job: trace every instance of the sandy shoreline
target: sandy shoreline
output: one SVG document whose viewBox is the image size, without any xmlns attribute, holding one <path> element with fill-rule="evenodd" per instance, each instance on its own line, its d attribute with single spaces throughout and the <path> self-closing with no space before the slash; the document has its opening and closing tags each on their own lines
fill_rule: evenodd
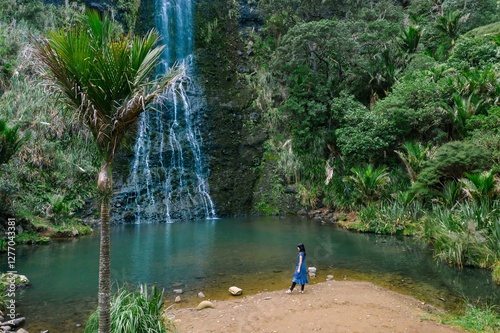
<svg viewBox="0 0 500 333">
<path fill-rule="evenodd" d="M 306 286 L 305 294 L 296 293 L 285 294 L 283 290 L 267 292 L 246 296 L 236 296 L 228 300 L 211 300 L 215 307 L 197 311 L 195 308 L 168 309 L 167 316 L 172 319 L 179 333 L 218 332 L 230 333 L 255 332 L 295 333 L 308 332 L 341 332 L 394 333 L 398 332 L 451 333 L 465 332 L 464 330 L 440 324 L 436 321 L 436 312 L 440 311 L 414 298 L 391 291 L 368 282 L 328 281 Z"/>
</svg>

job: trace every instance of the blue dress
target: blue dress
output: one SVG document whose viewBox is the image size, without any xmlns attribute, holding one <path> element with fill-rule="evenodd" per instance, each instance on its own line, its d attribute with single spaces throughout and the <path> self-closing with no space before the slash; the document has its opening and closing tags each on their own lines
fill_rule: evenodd
<svg viewBox="0 0 500 333">
<path fill-rule="evenodd" d="M 299 252 L 298 256 L 297 257 L 297 262 L 296 266 L 292 280 L 292 282 L 294 282 L 301 285 L 308 283 L 308 278 L 306 265 L 305 260 L 306 260 L 306 256 L 304 252 Z M 302 257 L 302 264 L 300 268 L 300 273 L 296 273 L 299 267 L 300 257 Z"/>
</svg>

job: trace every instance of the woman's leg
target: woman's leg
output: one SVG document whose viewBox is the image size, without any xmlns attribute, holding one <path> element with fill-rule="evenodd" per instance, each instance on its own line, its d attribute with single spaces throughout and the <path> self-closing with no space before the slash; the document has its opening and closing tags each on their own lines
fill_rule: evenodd
<svg viewBox="0 0 500 333">
<path fill-rule="evenodd" d="M 292 284 L 290 288 L 291 291 L 293 291 L 294 287 L 295 289 L 296 283 L 297 282 L 292 282 Z"/>
<path fill-rule="evenodd" d="M 301 290 L 303 293 L 305 285 L 305 284 L 301 284 Z"/>
</svg>

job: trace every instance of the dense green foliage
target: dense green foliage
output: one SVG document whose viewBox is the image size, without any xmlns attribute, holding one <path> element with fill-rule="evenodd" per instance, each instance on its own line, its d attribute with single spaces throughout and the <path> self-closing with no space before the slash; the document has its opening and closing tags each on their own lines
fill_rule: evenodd
<svg viewBox="0 0 500 333">
<path fill-rule="evenodd" d="M 20 137 L 24 137 L 27 132 L 32 134 L 8 165 L 2 168 L 0 183 L 1 211 L 27 218 L 34 223 L 45 225 L 59 229 L 63 226 L 73 226 L 78 216 L 74 213 L 85 209 L 90 217 L 95 189 L 95 177 L 99 164 L 99 152 L 91 143 L 93 139 L 91 134 L 81 128 L 78 120 L 68 108 L 50 97 L 54 93 L 45 83 L 40 75 L 39 66 L 32 54 L 33 37 L 39 36 L 51 29 L 71 25 L 80 20 L 84 11 L 83 1 L 69 1 L 70 7 L 62 6 L 58 7 L 38 1 L 26 0 L 5 0 L 0 7 L 0 118 L 5 119 L 9 125 L 15 127 Z M 131 25 L 136 21 L 137 10 L 133 10 L 139 1 L 124 0 L 117 2 L 118 15 Z"/>
<path fill-rule="evenodd" d="M 357 220 L 347 226 L 365 231 L 419 235 L 426 242 L 434 246 L 436 257 L 452 264 L 495 268 L 500 260 L 500 219 L 498 215 L 500 185 L 499 162 L 500 28 L 500 10 L 497 0 L 476 2 L 456 0 L 432 1 L 314 1 L 306 3 L 292 0 L 261 0 L 258 5 L 265 18 L 263 32 L 255 36 L 255 79 L 259 96 L 256 103 L 267 120 L 269 137 L 269 155 L 277 156 L 276 172 L 284 175 L 282 186 L 295 186 L 302 203 L 312 208 L 326 206 L 338 210 L 357 211 Z"/>
<path fill-rule="evenodd" d="M 2 60 L 16 65 L 8 71 L 3 71 L 0 75 L 0 82 L 5 83 L 0 90 L 0 118 L 6 119 L 9 124 L 16 124 L 19 136 L 23 137 L 29 132 L 31 136 L 11 159 L 8 165 L 3 167 L 0 179 L 0 197 L 3 198 L 1 208 L 20 217 L 25 217 L 37 224 L 44 224 L 56 227 L 75 224 L 75 212 L 83 207 L 92 195 L 99 156 L 97 150 L 89 143 L 92 139 L 88 133 L 82 130 L 73 114 L 55 100 L 49 97 L 52 93 L 44 83 L 38 71 L 38 65 L 32 55 L 32 37 L 63 23 L 70 24 L 81 16 L 83 7 L 59 8 L 39 2 L 19 0 L 8 0 L 0 8 L 0 51 Z"/>
</svg>

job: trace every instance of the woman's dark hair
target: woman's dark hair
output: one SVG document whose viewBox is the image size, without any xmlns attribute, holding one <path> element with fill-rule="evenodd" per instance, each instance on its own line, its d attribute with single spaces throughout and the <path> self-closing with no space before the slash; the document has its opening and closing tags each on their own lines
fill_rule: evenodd
<svg viewBox="0 0 500 333">
<path fill-rule="evenodd" d="M 306 253 L 305 247 L 303 243 L 300 243 L 296 246 L 299 248 L 300 252 L 303 252 L 305 255 Z"/>
</svg>

